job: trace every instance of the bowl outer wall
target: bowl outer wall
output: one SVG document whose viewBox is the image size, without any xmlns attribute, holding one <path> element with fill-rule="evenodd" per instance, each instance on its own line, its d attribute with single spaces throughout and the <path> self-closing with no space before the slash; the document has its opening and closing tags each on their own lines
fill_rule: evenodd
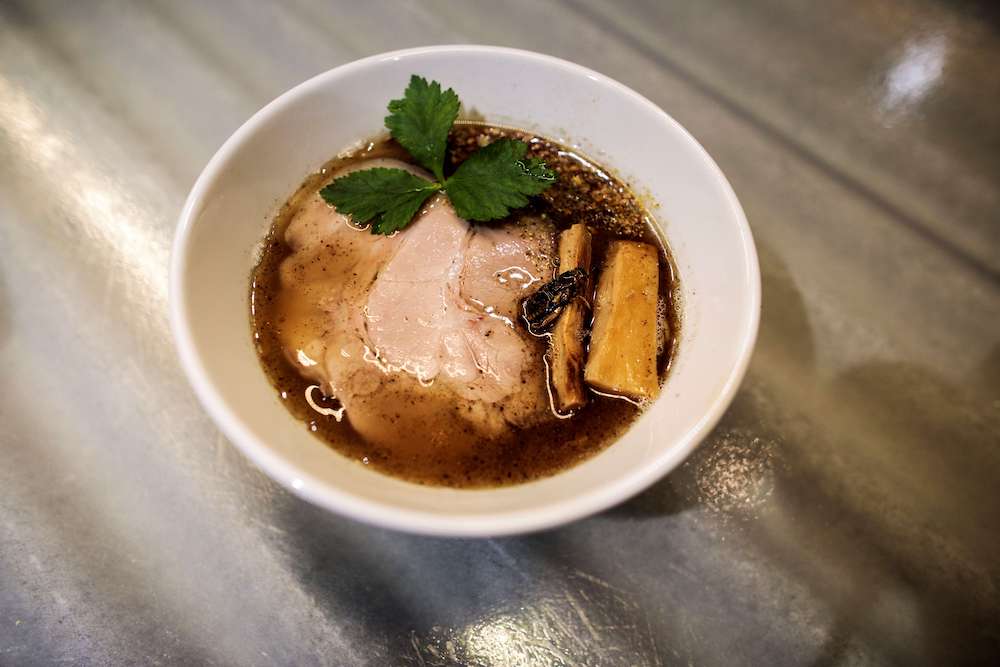
<svg viewBox="0 0 1000 667">
<path fill-rule="evenodd" d="M 200 175 L 181 213 L 171 261 L 170 290 L 171 322 L 181 362 L 201 402 L 229 439 L 270 476 L 309 501 L 360 520 L 395 529 L 438 535 L 484 536 L 526 532 L 561 524 L 606 508 L 641 491 L 678 465 L 713 427 L 731 401 L 745 373 L 756 338 L 760 309 L 760 273 L 750 228 L 729 183 L 705 151 L 675 120 L 636 92 L 594 71 L 549 56 L 499 47 L 447 46 L 418 48 L 374 56 L 333 69 L 295 87 L 259 111 L 230 137 Z M 418 486 L 377 474 L 321 445 L 284 409 L 260 368 L 251 344 L 246 309 L 248 275 L 259 243 L 275 210 L 307 174 L 350 143 L 378 132 L 385 101 L 398 95 L 413 71 L 455 87 L 467 108 L 485 113 L 490 121 L 523 126 L 580 149 L 617 172 L 640 193 L 660 202 L 654 212 L 670 244 L 680 272 L 683 314 L 679 354 L 660 398 L 619 441 L 597 456 L 553 477 L 523 485 L 485 490 L 457 490 Z"/>
</svg>

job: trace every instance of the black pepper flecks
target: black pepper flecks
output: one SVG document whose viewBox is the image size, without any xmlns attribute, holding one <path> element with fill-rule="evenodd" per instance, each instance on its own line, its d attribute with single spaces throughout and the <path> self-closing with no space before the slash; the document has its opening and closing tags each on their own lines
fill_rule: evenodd
<svg viewBox="0 0 1000 667">
<path fill-rule="evenodd" d="M 476 150 L 500 138 L 518 139 L 529 144 L 527 156 L 540 158 L 558 173 L 557 181 L 543 193 L 533 198 L 527 209 L 514 212 L 511 216 L 520 216 L 526 213 L 551 220 L 559 230 L 578 222 L 587 223 L 592 229 L 607 232 L 618 238 L 643 239 L 650 234 L 647 213 L 630 190 L 620 181 L 582 155 L 547 139 L 521 130 L 471 123 L 459 123 L 453 127 L 449 140 L 449 166 L 453 169 Z"/>
</svg>

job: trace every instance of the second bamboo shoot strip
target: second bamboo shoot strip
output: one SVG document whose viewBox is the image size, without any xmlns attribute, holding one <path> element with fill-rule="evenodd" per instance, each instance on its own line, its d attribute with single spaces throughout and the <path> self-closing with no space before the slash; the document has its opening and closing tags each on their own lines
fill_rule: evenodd
<svg viewBox="0 0 1000 667">
<path fill-rule="evenodd" d="M 583 359 L 584 355 L 583 334 L 587 307 L 584 301 L 579 297 L 564 308 L 553 330 L 551 340 L 551 377 L 556 407 L 561 413 L 581 408 L 587 401 L 582 378 Z M 560 234 L 559 245 L 559 271 L 564 272 L 579 268 L 589 273 L 591 261 L 591 234 L 585 224 L 577 223 Z"/>
<path fill-rule="evenodd" d="M 599 279 L 594 308 L 594 321 L 589 352 L 584 375 L 586 382 L 596 389 L 637 399 L 652 399 L 658 394 L 659 386 L 657 367 L 657 311 L 659 284 L 659 266 L 657 249 L 649 244 L 632 241 L 615 241 L 609 247 L 606 263 Z"/>
</svg>

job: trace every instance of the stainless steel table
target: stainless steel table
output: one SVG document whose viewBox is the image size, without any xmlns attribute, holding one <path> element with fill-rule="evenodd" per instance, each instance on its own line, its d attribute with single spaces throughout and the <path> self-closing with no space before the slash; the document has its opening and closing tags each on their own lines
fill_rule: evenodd
<svg viewBox="0 0 1000 667">
<path fill-rule="evenodd" d="M 1000 24 L 994 3 L 906 0 L 596 2 L 235 2 L 114 2 L 2 0 L 0 15 L 0 665 L 693 665 L 1000 664 Z M 765 294 L 760 342 L 746 382 L 722 424 L 687 464 L 645 493 L 612 511 L 548 533 L 503 540 L 430 540 L 371 528 L 316 510 L 270 482 L 227 444 L 197 404 L 175 361 L 165 313 L 168 247 L 182 200 L 201 167 L 229 133 L 267 100 L 317 72 L 367 54 L 405 46 L 446 42 L 495 43 L 543 51 L 599 69 L 644 93 L 687 126 L 717 159 L 744 203 L 759 245 Z"/>
</svg>

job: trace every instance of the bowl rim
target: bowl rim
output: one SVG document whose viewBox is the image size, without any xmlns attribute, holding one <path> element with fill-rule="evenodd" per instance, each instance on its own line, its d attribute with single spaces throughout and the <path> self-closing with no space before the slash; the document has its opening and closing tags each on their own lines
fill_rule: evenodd
<svg viewBox="0 0 1000 667">
<path fill-rule="evenodd" d="M 756 341 L 760 318 L 761 290 L 759 264 L 753 237 L 746 216 L 728 180 L 710 155 L 684 127 L 653 102 L 623 84 L 599 72 L 560 58 L 526 50 L 486 45 L 462 44 L 418 47 L 387 52 L 352 61 L 316 75 L 286 91 L 256 112 L 223 143 L 198 176 L 181 210 L 173 242 L 169 270 L 169 304 L 171 328 L 181 365 L 200 402 L 216 425 L 237 448 L 267 474 L 296 495 L 316 505 L 366 523 L 405 532 L 439 536 L 486 537 L 528 533 L 560 525 L 600 512 L 643 491 L 681 463 L 716 425 L 732 401 L 746 373 Z M 183 296 L 190 234 L 207 193 L 235 152 L 268 120 L 280 114 L 295 99 L 341 76 L 383 61 L 442 53 L 458 55 L 472 53 L 513 57 L 556 67 L 578 76 L 586 76 L 653 112 L 691 146 L 721 186 L 726 204 L 736 222 L 746 264 L 750 316 L 739 338 L 739 355 L 720 392 L 698 422 L 662 454 L 618 478 L 574 496 L 550 502 L 531 509 L 471 515 L 447 515 L 408 509 L 357 496 L 319 479 L 274 452 L 268 444 L 256 436 L 222 398 L 209 378 L 194 342 Z M 456 490 L 460 493 L 474 493 L 478 490 Z"/>
</svg>

